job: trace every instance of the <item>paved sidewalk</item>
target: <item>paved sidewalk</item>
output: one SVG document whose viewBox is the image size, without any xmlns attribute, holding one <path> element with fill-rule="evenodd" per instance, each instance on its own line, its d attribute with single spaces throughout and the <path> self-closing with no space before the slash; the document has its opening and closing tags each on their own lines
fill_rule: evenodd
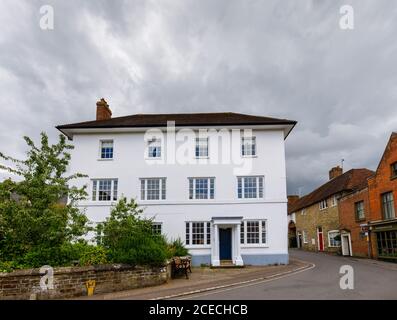
<svg viewBox="0 0 397 320">
<path fill-rule="evenodd" d="M 185 294 L 204 291 L 211 290 L 221 287 L 237 285 L 243 282 L 266 279 L 304 269 L 309 268 L 312 264 L 296 259 L 290 259 L 290 264 L 278 266 L 247 266 L 243 268 L 215 269 L 207 268 L 193 268 L 188 280 L 183 277 L 171 280 L 167 283 L 159 286 L 150 287 L 96 295 L 89 297 L 80 297 L 77 299 L 94 300 L 117 300 L 162 299 L 171 298 Z"/>
</svg>

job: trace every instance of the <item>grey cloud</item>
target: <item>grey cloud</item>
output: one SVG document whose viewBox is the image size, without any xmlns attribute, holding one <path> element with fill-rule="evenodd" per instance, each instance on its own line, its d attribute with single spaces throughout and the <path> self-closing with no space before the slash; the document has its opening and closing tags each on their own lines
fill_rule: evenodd
<svg viewBox="0 0 397 320">
<path fill-rule="evenodd" d="M 18 157 L 22 156 L 25 148 L 22 135 L 37 137 L 40 131 L 47 131 L 53 139 L 57 136 L 54 125 L 94 119 L 96 99 L 104 96 L 110 104 L 115 116 L 144 112 L 221 111 L 227 110 L 294 119 L 300 121 L 287 140 L 288 191 L 295 194 L 300 187 L 304 194 L 326 180 L 328 169 L 344 160 L 345 168 L 358 167 L 375 168 L 390 134 L 397 127 L 396 102 L 397 66 L 395 62 L 397 44 L 394 40 L 397 29 L 397 8 L 388 1 L 363 0 L 349 1 L 355 10 L 355 30 L 343 32 L 339 27 L 339 8 L 345 1 L 208 1 L 54 1 L 23 1 L 3 0 L 0 4 L 0 103 L 2 110 L 0 121 L 1 150 Z M 39 7 L 44 4 L 53 4 L 55 12 L 55 31 L 42 31 L 39 27 Z"/>
</svg>

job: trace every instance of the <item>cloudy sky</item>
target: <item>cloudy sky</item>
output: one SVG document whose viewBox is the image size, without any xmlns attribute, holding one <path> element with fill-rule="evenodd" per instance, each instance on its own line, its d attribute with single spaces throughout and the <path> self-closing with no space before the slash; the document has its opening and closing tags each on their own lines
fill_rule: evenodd
<svg viewBox="0 0 397 320">
<path fill-rule="evenodd" d="M 149 112 L 196 112 L 233 111 L 298 120 L 298 124 L 287 140 L 288 192 L 305 194 L 327 179 L 328 169 L 344 160 L 344 168 L 361 167 L 375 169 L 391 132 L 397 128 L 397 8 L 388 1 L 370 0 L 345 1 L 327 0 L 320 1 L 184 0 L 127 1 L 115 0 L 78 1 L 0 0 L 0 151 L 21 158 L 26 148 L 21 136 L 28 135 L 36 139 L 41 131 L 46 131 L 55 140 L 57 133 L 54 125 L 95 119 L 95 101 L 102 97 L 107 99 L 115 116 Z M 340 7 L 347 3 L 354 8 L 354 30 L 344 30 L 339 27 Z M 40 7 L 47 4 L 54 8 L 54 30 L 41 30 L 40 25 Z"/>
</svg>

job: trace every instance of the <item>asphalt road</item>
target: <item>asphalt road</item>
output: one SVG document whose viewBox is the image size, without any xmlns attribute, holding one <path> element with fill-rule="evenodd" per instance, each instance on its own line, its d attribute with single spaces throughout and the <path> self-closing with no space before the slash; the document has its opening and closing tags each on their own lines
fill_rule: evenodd
<svg viewBox="0 0 397 320">
<path fill-rule="evenodd" d="M 184 297 L 181 299 L 199 299 L 210 300 L 214 299 L 227 300 L 234 300 L 251 299 L 255 300 L 270 299 L 303 299 L 307 300 L 318 299 L 397 299 L 397 264 L 364 259 L 360 259 L 348 257 L 333 256 L 322 253 L 314 253 L 295 250 L 291 250 L 290 255 L 292 257 L 310 262 L 315 265 L 312 269 L 269 281 L 252 284 L 244 286 L 240 286 Z M 354 272 L 353 289 L 348 289 L 342 290 L 340 286 L 340 280 L 343 275 L 339 273 L 341 265 L 350 265 Z"/>
</svg>

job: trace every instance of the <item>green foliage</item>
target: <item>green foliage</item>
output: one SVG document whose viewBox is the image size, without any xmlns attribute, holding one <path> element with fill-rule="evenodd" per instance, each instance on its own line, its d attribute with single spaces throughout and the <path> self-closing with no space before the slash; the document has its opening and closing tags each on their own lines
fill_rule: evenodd
<svg viewBox="0 0 397 320">
<path fill-rule="evenodd" d="M 137 265 L 162 265 L 168 257 L 168 244 L 163 236 L 152 233 L 152 220 L 139 217 L 143 210 L 139 208 L 136 202 L 132 198 L 129 203 L 123 196 L 112 210 L 110 216 L 101 224 L 97 226 L 97 242 L 101 244 L 108 250 L 110 259 L 114 262 L 119 263 L 125 263 Z"/>
<path fill-rule="evenodd" d="M 23 260 L 30 265 L 36 266 L 69 260 L 63 256 L 64 245 L 78 239 L 88 231 L 87 223 L 89 219 L 77 208 L 76 203 L 87 196 L 85 188 L 71 188 L 67 185 L 73 179 L 84 176 L 80 174 L 73 174 L 69 176 L 65 176 L 70 159 L 68 151 L 74 147 L 67 144 L 64 136 L 60 135 L 58 143 L 50 146 L 46 133 L 41 133 L 41 144 L 38 148 L 29 137 L 24 137 L 29 149 L 25 160 L 20 160 L 7 156 L 0 152 L 0 159 L 10 162 L 10 166 L 0 165 L 0 169 L 5 169 L 21 177 L 22 181 L 17 183 L 10 180 L 0 183 L 0 261 L 18 261 Z M 67 196 L 69 200 L 67 204 L 60 201 Z"/>
<path fill-rule="evenodd" d="M 177 240 L 172 241 L 170 245 L 169 244 L 171 255 L 172 256 L 184 256 L 188 255 L 188 251 L 185 247 L 182 240 L 179 238 L 175 239 Z"/>
<path fill-rule="evenodd" d="M 107 256 L 108 254 L 106 249 L 101 246 L 90 246 L 88 247 L 87 247 L 85 252 L 81 255 L 79 261 L 79 265 L 84 266 L 95 265 L 104 264 L 108 263 L 108 260 Z"/>
</svg>

